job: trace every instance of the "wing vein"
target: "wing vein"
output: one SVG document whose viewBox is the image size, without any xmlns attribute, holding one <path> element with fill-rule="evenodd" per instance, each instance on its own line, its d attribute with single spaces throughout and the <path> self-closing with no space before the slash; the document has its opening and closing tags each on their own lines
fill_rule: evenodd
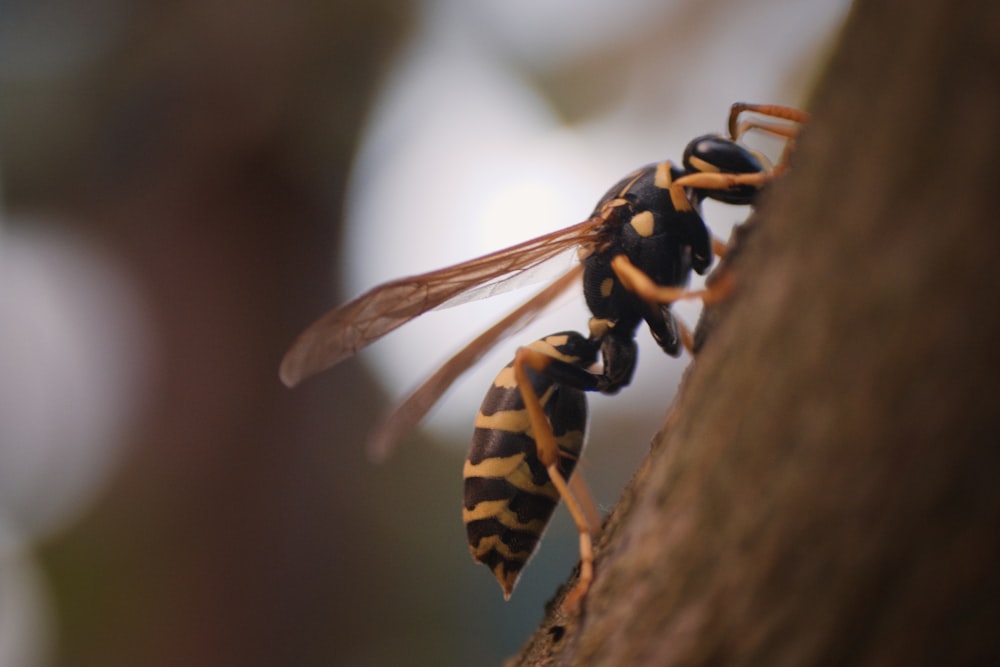
<svg viewBox="0 0 1000 667">
<path fill-rule="evenodd" d="M 293 386 L 310 376 L 329 368 L 426 311 L 445 305 L 481 288 L 491 288 L 484 291 L 484 296 L 494 293 L 498 286 L 573 247 L 580 246 L 587 252 L 600 238 L 602 218 L 593 217 L 580 223 L 452 266 L 386 283 L 372 289 L 353 300 L 328 312 L 303 331 L 285 355 L 280 368 L 280 377 L 286 385 Z"/>
</svg>

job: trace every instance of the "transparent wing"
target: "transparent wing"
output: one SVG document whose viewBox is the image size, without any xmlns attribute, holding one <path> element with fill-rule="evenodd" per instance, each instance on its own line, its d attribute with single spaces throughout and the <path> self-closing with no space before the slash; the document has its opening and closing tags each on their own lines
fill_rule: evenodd
<svg viewBox="0 0 1000 667">
<path fill-rule="evenodd" d="M 578 264 L 560 277 L 554 282 L 475 339 L 450 359 L 422 383 L 383 420 L 377 430 L 372 433 L 368 442 L 368 454 L 374 461 L 382 461 L 388 456 L 401 437 L 412 429 L 420 422 L 454 382 L 481 358 L 497 341 L 529 324 L 542 309 L 576 283 L 582 272 L 582 265 Z"/>
<path fill-rule="evenodd" d="M 446 309 L 466 303 L 492 297 L 532 284 L 555 280 L 578 262 L 577 247 L 568 246 L 559 252 L 553 251 L 552 256 L 546 258 L 540 262 L 524 270 L 494 279 L 465 291 L 437 306 L 433 309 Z"/>
<path fill-rule="evenodd" d="M 599 240 L 602 218 L 595 216 L 583 222 L 465 262 L 431 272 L 397 280 L 376 287 L 350 302 L 327 313 L 306 329 L 293 344 L 282 361 L 279 373 L 282 380 L 287 386 L 294 386 L 306 378 L 328 368 L 421 314 L 485 285 L 498 285 L 534 269 L 547 260 L 575 246 L 592 247 Z M 496 289 L 487 289 L 484 295 L 492 294 Z"/>
</svg>

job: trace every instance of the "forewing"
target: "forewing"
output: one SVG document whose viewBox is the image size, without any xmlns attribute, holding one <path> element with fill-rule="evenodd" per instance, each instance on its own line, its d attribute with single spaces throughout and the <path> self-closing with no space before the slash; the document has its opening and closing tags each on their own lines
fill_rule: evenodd
<svg viewBox="0 0 1000 667">
<path fill-rule="evenodd" d="M 286 385 L 293 386 L 310 376 L 328 368 L 421 314 L 485 284 L 529 271 L 546 260 L 574 246 L 591 247 L 597 240 L 602 219 L 596 217 L 577 224 L 475 259 L 431 272 L 397 280 L 376 287 L 350 302 L 325 314 L 302 333 L 285 355 L 280 368 L 280 377 Z"/>
</svg>

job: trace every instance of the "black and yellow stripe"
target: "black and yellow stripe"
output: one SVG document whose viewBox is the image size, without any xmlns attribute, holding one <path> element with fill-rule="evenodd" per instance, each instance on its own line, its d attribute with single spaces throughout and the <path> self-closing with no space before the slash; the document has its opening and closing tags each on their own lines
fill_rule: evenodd
<svg viewBox="0 0 1000 667">
<path fill-rule="evenodd" d="M 559 493 L 539 457 L 521 392 L 515 380 L 512 361 L 498 375 L 484 399 L 475 423 L 475 430 L 464 470 L 464 502 L 463 515 L 472 557 L 492 570 L 508 599 L 522 569 L 532 554 L 560 498 Z M 559 447 L 558 471 L 567 479 L 571 474 L 584 444 L 587 415 L 587 403 L 584 391 L 558 382 L 548 375 L 528 368 L 528 377 L 541 402 Z M 589 367 L 596 359 L 596 345 L 575 331 L 548 336 L 528 346 L 552 359 L 579 368 Z"/>
</svg>

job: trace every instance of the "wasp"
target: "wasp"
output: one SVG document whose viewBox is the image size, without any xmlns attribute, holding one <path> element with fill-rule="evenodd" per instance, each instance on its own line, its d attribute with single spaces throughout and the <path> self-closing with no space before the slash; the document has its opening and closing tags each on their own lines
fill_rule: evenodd
<svg viewBox="0 0 1000 667">
<path fill-rule="evenodd" d="M 637 363 L 636 331 L 644 322 L 662 350 L 673 357 L 692 347 L 691 333 L 673 314 L 669 305 L 680 299 L 718 300 L 729 292 L 729 280 L 695 292 L 686 288 L 692 271 L 704 275 L 716 256 L 725 256 L 726 244 L 713 236 L 700 215 L 700 204 L 707 198 L 735 205 L 752 205 L 763 187 L 785 168 L 799 125 L 809 120 L 806 113 L 785 106 L 736 103 L 729 112 L 728 137 L 710 133 L 693 139 L 685 148 L 680 166 L 668 161 L 647 165 L 625 176 L 601 197 L 590 216 L 580 223 L 453 266 L 383 284 L 322 316 L 299 336 L 281 362 L 280 377 L 288 387 L 330 367 L 426 311 L 495 292 L 498 286 L 575 247 L 580 262 L 519 308 L 476 338 L 415 390 L 383 423 L 369 444 L 375 458 L 384 457 L 396 439 L 419 422 L 452 383 L 500 339 L 529 322 L 543 308 L 582 279 L 584 297 L 591 314 L 587 335 L 570 331 L 551 335 L 518 349 L 512 362 L 497 376 L 480 409 L 464 473 L 465 487 L 463 515 L 472 556 L 492 570 L 508 599 L 520 573 L 534 549 L 558 501 L 564 501 L 580 534 L 581 575 L 563 603 L 572 609 L 584 597 L 593 577 L 593 540 L 600 518 L 579 475 L 570 476 L 584 444 L 587 413 L 586 391 L 613 394 L 631 382 Z M 785 151 L 773 169 L 762 156 L 737 142 L 751 128 L 786 137 Z M 743 112 L 757 114 L 740 122 Z"/>
</svg>

